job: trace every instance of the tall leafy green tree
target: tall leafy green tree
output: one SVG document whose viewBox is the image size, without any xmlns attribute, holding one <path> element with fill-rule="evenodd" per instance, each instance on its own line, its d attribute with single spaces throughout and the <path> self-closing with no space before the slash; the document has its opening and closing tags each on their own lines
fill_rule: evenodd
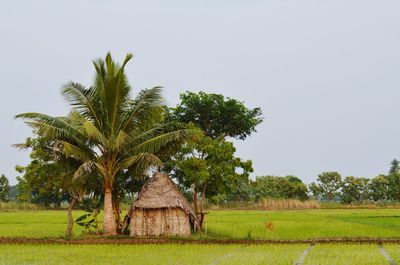
<svg viewBox="0 0 400 265">
<path fill-rule="evenodd" d="M 263 121 L 261 108 L 248 109 L 243 103 L 232 98 L 226 98 L 220 94 L 208 94 L 204 92 L 195 93 L 193 92 L 187 92 L 180 95 L 180 102 L 175 108 L 171 109 L 171 118 L 174 120 L 186 123 L 192 123 L 203 130 L 207 136 L 216 139 L 220 137 L 226 138 L 228 137 L 237 138 L 243 140 L 254 132 L 256 132 L 256 127 Z"/>
<path fill-rule="evenodd" d="M 200 226 L 202 225 L 204 205 L 205 198 L 221 197 L 222 195 L 226 200 L 231 196 L 240 196 L 240 188 L 244 185 L 248 184 L 248 179 L 249 175 L 253 170 L 251 161 L 243 161 L 235 155 L 236 150 L 232 143 L 222 139 L 214 140 L 209 137 L 205 136 L 197 141 L 186 145 L 178 151 L 166 165 L 165 170 L 171 174 L 186 190 L 192 189 L 195 212 L 200 214 Z"/>
<path fill-rule="evenodd" d="M 193 198 L 196 212 L 199 208 L 203 219 L 203 204 L 205 196 L 216 201 L 237 197 L 248 196 L 249 180 L 249 173 L 253 171 L 251 161 L 244 161 L 234 156 L 236 150 L 233 144 L 227 141 L 229 137 L 243 140 L 256 131 L 256 127 L 263 121 L 261 108 L 249 109 L 241 102 L 231 98 L 226 98 L 220 94 L 214 94 L 186 92 L 180 95 L 181 102 L 175 107 L 171 109 L 167 120 L 191 124 L 205 132 L 205 137 L 196 143 L 184 147 L 169 162 L 170 173 L 178 179 L 186 188 L 193 187 Z M 198 192 L 200 195 L 200 206 L 197 205 Z"/>
<path fill-rule="evenodd" d="M 0 201 L 8 201 L 9 197 L 8 196 L 10 191 L 10 187 L 9 182 L 5 175 L 3 173 L 0 177 Z"/>
<path fill-rule="evenodd" d="M 116 235 L 116 223 L 114 219 L 113 204 L 113 192 L 118 174 L 135 166 L 144 169 L 163 166 L 162 162 L 156 154 L 168 145 L 181 143 L 193 136 L 199 134 L 199 130 L 188 130 L 175 123 L 162 123 L 165 111 L 160 87 L 142 90 L 135 99 L 131 98 L 131 89 L 125 73 L 125 66 L 133 57 L 129 53 L 121 65 L 113 61 L 110 53 L 103 59 L 99 59 L 94 62 L 96 73 L 93 85 L 89 87 L 85 87 L 79 83 L 71 82 L 63 87 L 62 93 L 72 107 L 72 111 L 69 117 L 54 117 L 39 113 L 25 113 L 16 116 L 25 119 L 30 126 L 41 128 L 52 139 L 57 140 L 57 145 L 66 156 L 70 156 L 82 162 L 75 174 L 74 179 L 93 171 L 100 175 L 104 194 L 104 217 L 103 228 L 106 235 Z"/>
</svg>

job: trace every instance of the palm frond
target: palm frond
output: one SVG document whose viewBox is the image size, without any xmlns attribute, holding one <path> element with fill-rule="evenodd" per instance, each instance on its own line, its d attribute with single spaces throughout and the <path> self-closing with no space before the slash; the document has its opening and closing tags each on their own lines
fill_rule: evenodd
<svg viewBox="0 0 400 265">
<path fill-rule="evenodd" d="M 66 156 L 70 156 L 78 160 L 82 161 L 86 161 L 94 159 L 94 155 L 92 150 L 90 149 L 84 148 L 80 148 L 77 146 L 72 144 L 65 141 L 59 141 L 55 144 L 58 145 L 60 145 L 62 147 L 62 151 Z"/>
<path fill-rule="evenodd" d="M 124 148 L 128 138 L 127 134 L 123 131 L 121 130 L 118 134 L 114 141 L 112 145 L 112 150 L 117 151 L 119 151 L 123 149 Z"/>
<path fill-rule="evenodd" d="M 135 153 L 145 152 L 154 154 L 158 152 L 162 148 L 172 142 L 183 142 L 187 141 L 191 138 L 199 137 L 203 133 L 199 130 L 193 129 L 187 130 L 179 130 L 166 133 L 163 134 L 148 140 L 134 147 L 133 149 Z"/>
<path fill-rule="evenodd" d="M 154 154 L 146 153 L 139 153 L 135 155 L 134 155 L 123 160 L 119 165 L 119 170 L 126 169 L 134 165 L 136 165 L 143 168 L 148 168 L 153 166 L 156 167 L 162 167 L 163 165 L 162 161 L 155 155 Z"/>
<path fill-rule="evenodd" d="M 95 99 L 96 89 L 91 88 L 87 89 L 82 85 L 78 83 L 70 82 L 64 86 L 63 85 L 62 94 L 71 105 L 80 113 L 84 116 L 94 121 L 100 129 L 102 127 L 101 110 L 99 104 Z"/>
<path fill-rule="evenodd" d="M 33 146 L 27 143 L 21 143 L 19 144 L 14 144 L 11 146 L 19 150 L 23 150 L 22 151 L 30 149 Z"/>
<path fill-rule="evenodd" d="M 107 139 L 105 137 L 94 124 L 90 121 L 86 120 L 82 125 L 83 129 L 84 129 L 85 133 L 88 137 L 90 139 L 94 142 L 101 144 L 102 146 L 106 146 L 108 143 Z"/>
<path fill-rule="evenodd" d="M 73 178 L 73 180 L 76 180 L 87 174 L 89 174 L 93 171 L 94 167 L 94 165 L 92 161 L 88 161 L 84 163 L 75 171 Z"/>
<path fill-rule="evenodd" d="M 160 121 L 160 115 L 163 111 L 162 103 L 164 100 L 161 94 L 163 88 L 159 87 L 152 87 L 154 88 L 142 90 L 136 98 L 130 103 L 130 107 L 122 121 L 120 129 L 125 131 L 129 133 L 133 129 L 140 129 L 147 126 L 144 126 L 144 123 L 150 125 L 154 124 L 154 120 Z"/>
<path fill-rule="evenodd" d="M 120 66 L 114 62 L 109 52 L 105 61 L 107 74 L 107 78 L 105 84 L 105 99 L 104 103 L 107 110 L 108 118 L 112 136 L 117 131 L 117 127 L 119 127 L 121 120 L 120 121 L 121 116 L 120 114 L 124 112 L 128 105 L 131 88 L 130 87 L 126 76 L 124 72 L 124 68 L 126 64 L 132 57 L 132 55 L 127 55 L 123 65 Z"/>
<path fill-rule="evenodd" d="M 80 143 L 84 143 L 81 141 L 86 137 L 78 129 L 67 122 L 67 119 L 63 118 L 54 117 L 39 113 L 24 113 L 16 116 L 16 118 L 21 118 L 25 120 L 25 123 L 34 128 L 38 128 L 53 138 L 61 140 L 67 140 Z"/>
</svg>

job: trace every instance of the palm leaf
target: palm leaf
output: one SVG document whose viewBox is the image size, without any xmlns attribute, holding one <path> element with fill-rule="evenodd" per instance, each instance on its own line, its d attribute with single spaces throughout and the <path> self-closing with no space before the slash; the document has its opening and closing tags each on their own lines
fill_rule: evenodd
<svg viewBox="0 0 400 265">
<path fill-rule="evenodd" d="M 140 167 L 147 168 L 152 167 L 150 166 L 158 167 L 162 167 L 163 165 L 162 161 L 156 156 L 152 154 L 148 153 L 140 153 L 133 156 L 127 158 L 122 161 L 119 166 L 119 170 L 126 169 L 132 166 L 132 165 L 136 165 Z"/>
<path fill-rule="evenodd" d="M 181 130 L 165 133 L 163 134 L 148 140 L 134 147 L 133 149 L 135 153 L 143 152 L 155 154 L 161 149 L 165 147 L 172 142 L 183 142 L 187 141 L 191 138 L 194 138 L 199 136 L 203 133 L 199 130 L 193 129 L 187 130 Z"/>
<path fill-rule="evenodd" d="M 99 115 L 101 113 L 98 102 L 94 101 L 94 97 L 96 93 L 96 89 L 91 88 L 87 89 L 82 85 L 78 83 L 71 82 L 63 87 L 62 94 L 66 99 L 66 100 L 70 102 L 72 106 L 84 116 L 89 118 L 93 120 L 97 125 L 100 129 L 102 126 L 102 121 Z"/>
</svg>

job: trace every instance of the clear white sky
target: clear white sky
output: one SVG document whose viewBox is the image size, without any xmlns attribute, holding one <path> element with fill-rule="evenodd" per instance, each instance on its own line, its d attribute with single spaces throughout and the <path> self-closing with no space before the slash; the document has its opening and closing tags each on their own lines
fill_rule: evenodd
<svg viewBox="0 0 400 265">
<path fill-rule="evenodd" d="M 239 156 L 254 160 L 255 175 L 275 174 L 279 175 L 294 174 L 311 183 L 321 171 L 336 170 L 346 175 L 371 177 L 387 171 L 391 160 L 400 157 L 400 135 L 399 110 L 400 88 L 400 0 L 334 0 L 208 1 L 107 1 L 103 0 L 57 1 L 12 1 L 0 0 L 0 88 L 1 92 L 0 117 L 0 171 L 8 176 L 12 184 L 16 184 L 14 168 L 15 164 L 26 165 L 29 154 L 11 149 L 11 144 L 22 142 L 31 132 L 21 121 L 12 120 L 15 114 L 30 111 L 36 111 L 56 115 L 66 115 L 69 109 L 59 94 L 61 85 L 71 79 L 89 86 L 93 76 L 92 59 L 105 55 L 108 51 L 121 60 L 127 52 L 135 53 L 135 58 L 127 70 L 131 83 L 136 90 L 161 84 L 165 89 L 165 96 L 171 106 L 177 104 L 179 93 L 188 90 L 222 93 L 245 102 L 248 107 L 261 106 L 265 114 L 265 121 L 258 129 L 258 133 L 243 143 L 237 143 Z"/>
</svg>

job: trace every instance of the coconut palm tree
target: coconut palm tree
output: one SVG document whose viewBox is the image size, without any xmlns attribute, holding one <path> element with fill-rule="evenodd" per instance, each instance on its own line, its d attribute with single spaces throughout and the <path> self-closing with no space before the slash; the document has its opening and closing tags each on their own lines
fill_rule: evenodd
<svg viewBox="0 0 400 265">
<path fill-rule="evenodd" d="M 103 228 L 106 235 L 116 235 L 116 224 L 114 218 L 112 199 L 113 190 L 115 179 L 129 168 L 136 167 L 144 168 L 161 167 L 162 163 L 157 154 L 177 143 L 181 143 L 199 134 L 199 131 L 186 129 L 182 125 L 162 122 L 165 111 L 160 87 L 142 90 L 135 99 L 131 99 L 131 89 L 124 70 L 127 63 L 133 56 L 128 53 L 122 65 L 117 64 L 108 53 L 104 60 L 100 59 L 93 61 L 96 72 L 94 84 L 87 88 L 78 83 L 71 82 L 64 86 L 62 90 L 63 95 L 72 107 L 72 111 L 68 117 L 54 117 L 39 113 L 26 113 L 15 116 L 24 119 L 28 125 L 39 128 L 53 139 L 57 140 L 57 149 L 61 149 L 65 155 L 73 157 L 80 160 L 82 164 L 74 174 L 75 179 L 91 172 L 97 172 L 101 178 L 104 191 L 104 219 Z"/>
</svg>

